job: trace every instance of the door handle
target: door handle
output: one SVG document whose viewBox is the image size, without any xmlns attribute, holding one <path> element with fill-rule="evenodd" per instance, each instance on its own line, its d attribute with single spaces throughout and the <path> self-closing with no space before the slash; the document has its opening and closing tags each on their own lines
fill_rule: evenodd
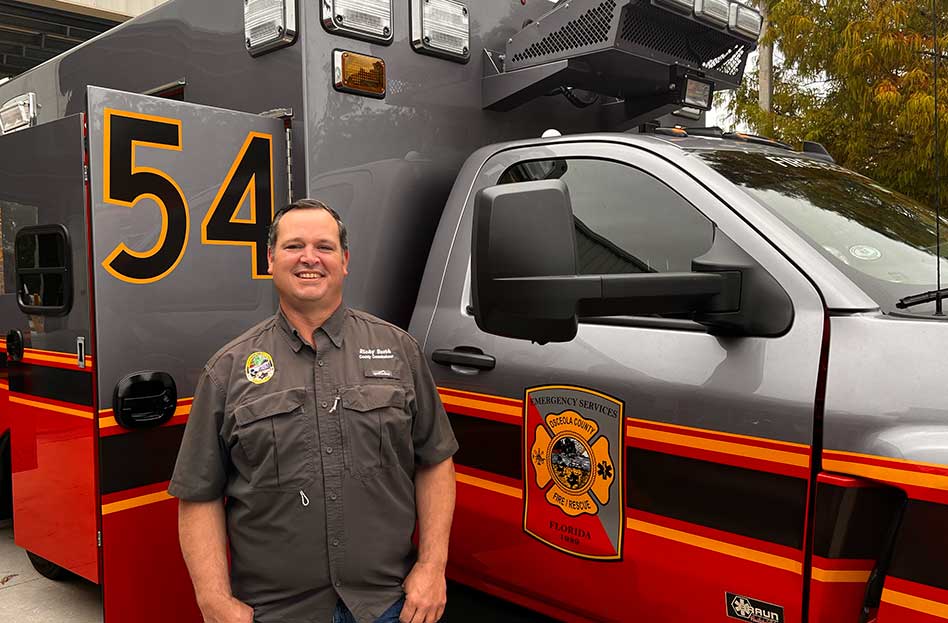
<svg viewBox="0 0 948 623">
<path fill-rule="evenodd" d="M 432 354 L 432 360 L 436 363 L 448 366 L 461 366 L 479 369 L 480 370 L 490 370 L 494 368 L 496 364 L 496 359 L 492 356 L 485 354 L 479 349 L 471 347 L 456 347 L 454 350 L 444 349 L 435 350 Z"/>
</svg>

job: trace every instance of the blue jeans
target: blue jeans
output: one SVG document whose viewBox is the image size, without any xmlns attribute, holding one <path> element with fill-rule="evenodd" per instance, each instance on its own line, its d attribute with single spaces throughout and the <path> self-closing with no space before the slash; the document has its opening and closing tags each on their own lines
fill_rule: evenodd
<svg viewBox="0 0 948 623">
<path fill-rule="evenodd" d="M 400 614 L 405 602 L 404 596 L 386 610 L 374 623 L 398 623 Z M 356 623 L 356 619 L 342 601 L 338 600 L 332 623 Z"/>
</svg>

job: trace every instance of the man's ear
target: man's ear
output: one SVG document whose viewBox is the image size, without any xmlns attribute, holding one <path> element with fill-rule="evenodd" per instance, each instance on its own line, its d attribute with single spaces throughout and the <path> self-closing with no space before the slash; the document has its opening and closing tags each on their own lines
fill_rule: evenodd
<svg viewBox="0 0 948 623">
<path fill-rule="evenodd" d="M 347 248 L 343 253 L 343 264 L 342 266 L 344 275 L 348 275 L 349 250 Z"/>
<path fill-rule="evenodd" d="M 273 251 L 272 247 L 268 247 L 267 252 L 268 269 L 267 272 L 268 274 L 273 275 Z"/>
</svg>

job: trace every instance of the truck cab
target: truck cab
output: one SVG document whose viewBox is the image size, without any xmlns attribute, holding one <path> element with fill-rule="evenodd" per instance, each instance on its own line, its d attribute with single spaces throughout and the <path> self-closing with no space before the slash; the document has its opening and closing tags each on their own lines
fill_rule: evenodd
<svg viewBox="0 0 948 623">
<path fill-rule="evenodd" d="M 461 173 L 437 238 L 452 245 L 434 249 L 411 329 L 424 337 L 447 408 L 462 442 L 458 457 L 459 507 L 451 565 L 467 582 L 515 592 L 541 612 L 569 612 L 579 620 L 718 620 L 707 613 L 747 620 L 857 621 L 864 611 L 881 621 L 929 620 L 931 610 L 912 598 L 946 589 L 928 573 L 946 553 L 941 539 L 907 535 L 943 511 L 940 484 L 948 457 L 932 443 L 941 437 L 947 404 L 935 389 L 938 352 L 948 330 L 935 308 L 934 211 L 835 164 L 824 156 L 795 152 L 768 141 L 699 130 L 652 136 L 621 134 L 573 136 L 492 146 L 474 155 Z M 533 560 L 550 573 L 524 573 L 517 560 Z M 486 525 L 486 539 L 464 538 Z M 552 590 L 549 583 L 566 583 L 577 590 Z"/>
</svg>

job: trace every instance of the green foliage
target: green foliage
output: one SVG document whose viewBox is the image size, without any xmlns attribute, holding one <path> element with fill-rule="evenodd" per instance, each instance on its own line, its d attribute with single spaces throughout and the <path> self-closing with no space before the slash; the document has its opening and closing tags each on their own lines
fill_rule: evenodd
<svg viewBox="0 0 948 623">
<path fill-rule="evenodd" d="M 766 36 L 775 43 L 782 61 L 775 58 L 773 112 L 769 116 L 758 107 L 758 84 L 756 72 L 748 70 L 745 82 L 727 105 L 734 119 L 762 133 L 772 126 L 774 138 L 799 146 L 803 140 L 821 141 L 840 164 L 873 178 L 887 186 L 930 204 L 934 202 L 934 59 L 930 0 L 764 0 L 770 4 L 770 29 Z M 944 176 L 948 179 L 948 65 L 943 59 L 939 71 L 940 154 Z M 944 59 L 948 44 L 948 0 L 938 0 L 939 44 Z M 942 197 L 947 197 L 948 184 L 942 184 Z"/>
</svg>

